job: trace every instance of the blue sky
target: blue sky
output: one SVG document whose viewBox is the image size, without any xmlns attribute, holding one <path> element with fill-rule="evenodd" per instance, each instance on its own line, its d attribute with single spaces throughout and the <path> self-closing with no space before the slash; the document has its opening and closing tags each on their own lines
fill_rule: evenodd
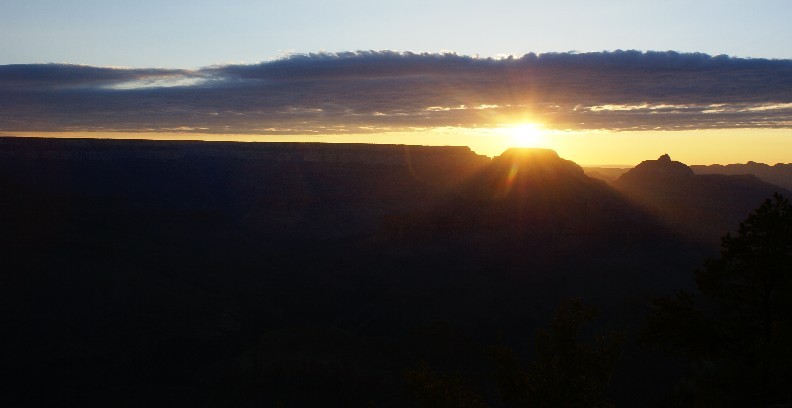
<svg viewBox="0 0 792 408">
<path fill-rule="evenodd" d="M 258 1 L 154 0 L 121 1 L 101 0 L 3 0 L 0 6 L 0 64 L 45 63 L 52 62 L 105 66 L 195 68 L 216 64 L 253 63 L 277 58 L 285 54 L 322 51 L 389 50 L 423 52 L 452 51 L 467 55 L 495 56 L 501 54 L 521 55 L 528 52 L 596 51 L 622 49 L 698 52 L 746 57 L 791 59 L 792 55 L 792 0 L 727 1 L 525 1 L 504 0 L 474 1 L 320 1 L 294 0 L 286 2 Z"/>
</svg>

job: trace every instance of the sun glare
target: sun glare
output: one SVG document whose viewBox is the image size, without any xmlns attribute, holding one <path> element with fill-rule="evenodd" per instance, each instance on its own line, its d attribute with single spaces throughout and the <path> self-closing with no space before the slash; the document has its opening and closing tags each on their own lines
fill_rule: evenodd
<svg viewBox="0 0 792 408">
<path fill-rule="evenodd" d="M 513 147 L 541 147 L 545 145 L 547 141 L 545 140 L 543 128 L 540 125 L 532 123 L 523 123 L 525 124 L 514 125 L 504 129 L 510 136 Z"/>
</svg>

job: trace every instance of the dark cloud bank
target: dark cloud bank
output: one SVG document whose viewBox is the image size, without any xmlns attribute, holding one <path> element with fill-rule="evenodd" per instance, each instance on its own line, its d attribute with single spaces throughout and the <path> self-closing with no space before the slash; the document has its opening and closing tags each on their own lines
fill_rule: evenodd
<svg viewBox="0 0 792 408">
<path fill-rule="evenodd" d="M 306 54 L 258 64 L 215 66 L 195 70 L 125 69 L 56 64 L 0 65 L 0 131 L 54 131 L 99 130 L 279 134 L 368 132 L 444 126 L 490 127 L 518 118 L 540 122 L 557 129 L 667 129 L 759 127 L 766 128 L 792 128 L 792 60 L 743 59 L 695 53 L 619 51 L 612 52 L 527 54 L 519 58 L 483 59 L 453 54 L 417 54 L 386 51 Z"/>
</svg>

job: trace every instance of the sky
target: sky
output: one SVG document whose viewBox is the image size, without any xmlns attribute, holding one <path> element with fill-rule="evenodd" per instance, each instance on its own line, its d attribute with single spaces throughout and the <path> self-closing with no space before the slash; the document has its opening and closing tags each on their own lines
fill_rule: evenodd
<svg viewBox="0 0 792 408">
<path fill-rule="evenodd" d="M 678 0 L 644 1 L 608 0 L 592 1 L 468 0 L 434 1 L 421 0 L 379 1 L 341 0 L 334 1 L 188 0 L 3 0 L 0 4 L 0 64 L 60 63 L 147 68 L 197 68 L 216 64 L 261 62 L 291 53 L 385 50 L 424 52 L 452 51 L 466 55 L 494 56 L 505 54 L 628 49 L 726 54 L 739 57 L 792 59 L 792 24 L 792 2 L 785 0 Z"/>
<path fill-rule="evenodd" d="M 3 0 L 0 11 L 0 134 L 250 140 L 339 141 L 468 145 L 482 154 L 495 155 L 510 145 L 551 147 L 567 158 L 587 164 L 632 164 L 667 153 L 701 164 L 748 161 L 792 162 L 792 27 L 791 1 L 434 1 L 367 2 L 359 1 L 183 1 Z"/>
</svg>

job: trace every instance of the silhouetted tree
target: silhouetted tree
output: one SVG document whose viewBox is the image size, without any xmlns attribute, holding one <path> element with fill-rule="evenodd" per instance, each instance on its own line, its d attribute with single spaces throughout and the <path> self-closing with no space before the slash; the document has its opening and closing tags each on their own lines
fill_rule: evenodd
<svg viewBox="0 0 792 408">
<path fill-rule="evenodd" d="M 721 257 L 707 261 L 703 269 L 696 271 L 696 283 L 704 299 L 697 305 L 694 296 L 686 293 L 655 300 L 643 338 L 646 343 L 690 359 L 694 369 L 684 386 L 692 403 L 723 406 L 760 406 L 792 402 L 792 204 L 777 193 L 773 199 L 768 199 L 741 224 L 736 236 L 728 234 L 722 238 Z"/>
<path fill-rule="evenodd" d="M 517 407 L 602 407 L 609 406 L 605 399 L 605 391 L 610 381 L 614 365 L 619 355 L 621 336 L 613 334 L 597 336 L 593 344 L 588 344 L 580 341 L 582 326 L 596 317 L 598 312 L 595 308 L 584 306 L 579 299 L 572 299 L 560 305 L 549 328 L 539 331 L 536 341 L 537 358 L 524 369 L 513 351 L 504 347 L 495 347 L 493 353 L 497 368 L 497 382 L 506 403 Z"/>
</svg>

